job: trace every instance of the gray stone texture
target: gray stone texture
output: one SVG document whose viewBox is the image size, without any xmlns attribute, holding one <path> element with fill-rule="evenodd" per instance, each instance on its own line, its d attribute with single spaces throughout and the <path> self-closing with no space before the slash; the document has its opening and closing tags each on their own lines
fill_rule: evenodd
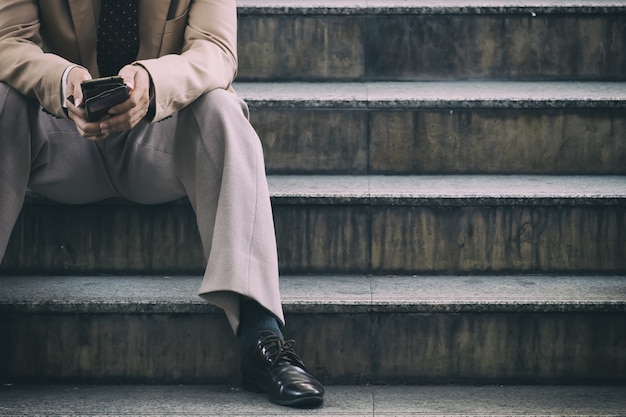
<svg viewBox="0 0 626 417">
<path fill-rule="evenodd" d="M 508 273 L 591 273 L 618 274 L 626 270 L 626 210 L 626 181 L 620 176 L 273 176 L 269 178 L 274 208 L 280 267 L 283 273 Z M 85 206 L 63 206 L 32 197 L 19 219 L 2 267 L 5 272 L 38 273 L 123 273 L 166 274 L 203 273 L 204 263 L 193 213 L 186 201 L 154 206 L 141 206 L 121 201 L 113 201 Z"/>
<path fill-rule="evenodd" d="M 239 2 L 240 80 L 333 80 L 417 80 L 473 79 L 560 80 L 624 80 L 626 65 L 623 52 L 626 45 L 626 32 L 623 24 L 626 19 L 626 10 L 621 2 L 524 1 L 515 3 L 498 1 L 473 2 L 469 1 L 298 1 Z"/>
<path fill-rule="evenodd" d="M 533 174 L 561 175 L 578 174 L 610 175 L 626 173 L 626 148 L 621 136 L 625 123 L 623 108 L 626 104 L 625 83 L 468 82 L 330 83 L 237 83 L 236 88 L 253 109 L 251 119 L 263 142 L 268 172 L 274 174 Z"/>
<path fill-rule="evenodd" d="M 623 351 L 626 323 L 626 290 L 623 277 L 487 276 L 417 276 L 389 277 L 339 276 L 287 276 L 280 282 L 287 319 L 286 336 L 297 340 L 299 353 L 315 375 L 328 384 L 485 383 L 625 383 L 626 361 Z M 0 277 L 0 333 L 6 336 L 0 347 L 0 374 L 5 381 L 36 383 L 239 383 L 237 343 L 222 313 L 195 296 L 201 277 L 18 277 Z"/>
<path fill-rule="evenodd" d="M 155 206 L 140 206 L 117 200 L 81 206 L 61 206 L 29 193 L 0 274 L 0 416 L 117 415 L 165 415 L 500 416 L 626 416 L 626 147 L 624 143 L 626 96 L 626 5 L 620 0 L 298 0 L 239 0 L 239 78 L 234 88 L 250 104 L 252 121 L 263 142 L 275 215 L 288 338 L 297 339 L 297 350 L 314 374 L 329 386 L 325 404 L 318 410 L 294 410 L 270 404 L 263 396 L 240 391 L 237 342 L 221 312 L 196 296 L 204 266 L 194 215 L 186 200 Z"/>
<path fill-rule="evenodd" d="M 329 386 L 325 404 L 320 409 L 308 410 L 291 409 L 271 404 L 261 396 L 242 391 L 236 386 L 92 386 L 86 385 L 38 386 L 8 385 L 0 388 L 0 416 L 30 415 L 34 416 L 154 416 L 324 416 L 368 417 L 397 416 L 572 416 L 620 416 L 626 413 L 626 391 L 624 387 L 602 387 L 590 386 L 568 387 L 493 386 L 476 387 L 444 386 L 391 387 L 387 386 Z"/>
</svg>

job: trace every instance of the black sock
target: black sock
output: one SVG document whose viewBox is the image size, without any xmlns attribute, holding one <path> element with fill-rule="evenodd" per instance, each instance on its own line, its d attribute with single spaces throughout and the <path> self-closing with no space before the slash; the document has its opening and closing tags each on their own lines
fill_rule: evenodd
<svg viewBox="0 0 626 417">
<path fill-rule="evenodd" d="M 245 350 L 249 349 L 256 344 L 259 333 L 263 331 L 270 331 L 283 339 L 283 336 L 279 326 L 278 321 L 272 313 L 254 300 L 246 300 L 240 302 L 240 322 L 238 334 L 242 348 Z"/>
</svg>

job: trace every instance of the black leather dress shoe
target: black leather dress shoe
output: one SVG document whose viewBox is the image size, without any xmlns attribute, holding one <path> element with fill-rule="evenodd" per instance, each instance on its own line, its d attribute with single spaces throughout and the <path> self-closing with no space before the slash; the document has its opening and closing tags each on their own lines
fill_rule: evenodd
<svg viewBox="0 0 626 417">
<path fill-rule="evenodd" d="M 293 348 L 295 344 L 293 340 L 285 341 L 270 332 L 261 332 L 255 347 L 244 353 L 242 364 L 243 388 L 250 391 L 267 393 L 271 402 L 281 405 L 296 407 L 314 407 L 319 405 L 323 402 L 324 388 L 313 376 L 308 373 L 304 364 L 295 352 Z"/>
</svg>

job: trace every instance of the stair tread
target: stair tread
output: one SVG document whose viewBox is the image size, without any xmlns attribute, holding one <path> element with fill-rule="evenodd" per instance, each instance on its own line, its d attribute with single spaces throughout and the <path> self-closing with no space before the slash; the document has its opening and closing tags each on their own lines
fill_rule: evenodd
<svg viewBox="0 0 626 417">
<path fill-rule="evenodd" d="M 626 106 L 626 83 L 618 82 L 528 81 L 382 81 L 377 82 L 237 82 L 234 86 L 238 93 L 250 106 L 263 107 L 290 107 L 301 106 L 320 108 L 405 109 L 416 108 L 564 108 L 568 107 L 587 108 L 613 108 Z"/>
<path fill-rule="evenodd" d="M 532 276 L 284 276 L 281 280 L 281 290 L 285 311 L 295 313 L 360 313 L 373 311 L 380 312 L 515 312 L 626 311 L 626 277 L 619 276 Z M 217 310 L 196 295 L 201 279 L 197 276 L 58 276 L 0 276 L 0 312 L 33 313 L 197 313 L 213 312 Z"/>
<path fill-rule="evenodd" d="M 514 2 L 499 0 L 440 0 L 436 2 L 428 0 L 301 0 L 296 3 L 291 0 L 239 0 L 238 5 L 239 12 L 249 14 L 253 13 L 274 14 L 291 13 L 328 14 L 401 13 L 439 14 L 531 13 L 589 13 L 593 12 L 614 13 L 626 11 L 626 7 L 623 2 L 615 0 L 589 0 L 585 1 L 567 0 L 521 0 Z"/>
<path fill-rule="evenodd" d="M 626 176 L 588 176 L 516 175 L 268 175 L 268 182 L 271 196 L 275 202 L 312 202 L 397 203 L 402 199 L 405 203 L 425 201 L 442 204 L 475 204 L 504 203 L 543 204 L 550 200 L 559 203 L 607 202 L 623 204 L 626 197 Z M 29 191 L 25 204 L 57 204 Z M 108 200 L 97 204 L 134 204 L 119 200 Z M 188 204 L 184 198 L 168 204 Z"/>
<path fill-rule="evenodd" d="M 497 199 L 521 199 L 525 201 L 548 199 L 592 200 L 599 199 L 626 199 L 626 176 L 582 176 L 504 175 L 407 175 L 393 176 L 375 175 L 371 176 L 331 175 L 269 175 L 268 180 L 273 198 L 300 197 L 304 198 L 327 197 L 342 197 L 346 198 L 387 200 L 392 199 L 479 199 L 483 201 Z"/>
<path fill-rule="evenodd" d="M 412 415 L 447 416 L 505 416 L 517 415 L 604 416 L 623 415 L 626 411 L 626 387 L 622 386 L 433 386 L 328 386 L 324 406 L 315 410 L 298 410 L 272 405 L 261 395 L 243 391 L 238 386 L 210 385 L 145 385 L 5 385 L 0 388 L 0 416 L 17 415 L 79 415 L 170 416 L 174 415 L 197 416 L 249 415 L 262 416 L 295 415 L 370 416 L 408 416 Z"/>
</svg>

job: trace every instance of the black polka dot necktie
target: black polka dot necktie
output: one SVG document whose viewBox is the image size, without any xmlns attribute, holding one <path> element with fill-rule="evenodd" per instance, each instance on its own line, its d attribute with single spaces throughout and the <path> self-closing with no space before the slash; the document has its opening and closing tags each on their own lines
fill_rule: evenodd
<svg viewBox="0 0 626 417">
<path fill-rule="evenodd" d="M 122 67 L 136 60 L 139 48 L 138 9 L 138 0 L 102 0 L 99 19 L 97 38 L 97 60 L 101 76 L 117 75 Z"/>
</svg>

